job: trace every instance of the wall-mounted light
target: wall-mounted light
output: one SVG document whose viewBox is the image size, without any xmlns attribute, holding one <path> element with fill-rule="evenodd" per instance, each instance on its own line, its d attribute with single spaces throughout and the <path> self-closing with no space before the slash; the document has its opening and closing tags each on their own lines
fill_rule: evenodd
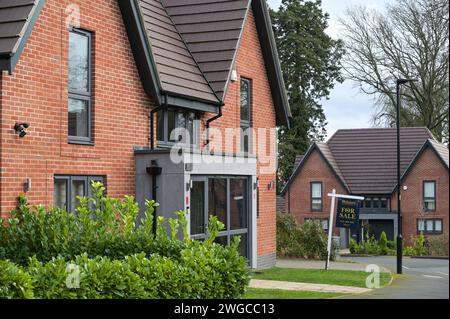
<svg viewBox="0 0 450 319">
<path fill-rule="evenodd" d="M 233 71 L 232 69 L 231 77 L 232 78 L 230 78 L 232 82 L 236 82 L 238 79 L 237 71 L 234 69 Z"/>
<path fill-rule="evenodd" d="M 25 193 L 29 192 L 31 189 L 32 183 L 31 178 L 27 178 L 24 183 L 23 185 L 23 189 Z"/>
<path fill-rule="evenodd" d="M 16 123 L 14 127 L 15 133 L 21 138 L 25 137 L 27 134 L 26 129 L 29 128 L 30 125 L 27 123 Z"/>
</svg>

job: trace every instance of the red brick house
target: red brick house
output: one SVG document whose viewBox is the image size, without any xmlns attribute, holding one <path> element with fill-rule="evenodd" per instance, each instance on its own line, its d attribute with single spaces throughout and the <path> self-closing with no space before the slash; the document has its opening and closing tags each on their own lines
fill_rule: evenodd
<svg viewBox="0 0 450 319">
<path fill-rule="evenodd" d="M 294 215 L 300 224 L 309 219 L 321 220 L 324 228 L 328 228 L 330 200 L 327 196 L 334 188 L 341 194 L 364 196 L 365 200 L 361 206 L 359 227 L 350 230 L 343 228 L 334 229 L 334 235 L 339 236 L 343 247 L 348 245 L 350 237 L 358 239 L 368 231 L 378 237 L 384 230 L 391 241 L 397 236 L 396 153 L 396 129 L 352 129 L 337 131 L 326 143 L 314 143 L 305 155 L 297 157 L 294 172 L 282 192 L 284 199 L 284 211 Z M 403 236 L 409 244 L 412 237 L 422 232 L 427 236 L 449 233 L 449 151 L 446 145 L 438 143 L 427 128 L 402 128 L 401 133 L 401 153 Z"/>
<path fill-rule="evenodd" d="M 1 0 L 0 5 L 0 168 L 0 217 L 4 219 L 15 206 L 18 194 L 25 191 L 31 204 L 58 205 L 74 211 L 78 195 L 89 195 L 89 181 L 103 180 L 111 197 L 134 194 L 142 207 L 145 198 L 155 198 L 161 205 L 155 214 L 169 216 L 179 210 L 186 210 L 189 215 L 191 238 L 204 239 L 208 214 L 216 214 L 226 226 L 217 241 L 226 244 L 235 236 L 241 236 L 241 253 L 247 256 L 252 267 L 274 265 L 276 248 L 275 225 L 275 170 L 263 169 L 268 166 L 260 159 L 261 149 L 276 148 L 276 140 L 260 141 L 248 133 L 238 135 L 235 141 L 219 136 L 228 128 L 272 129 L 287 124 L 290 113 L 265 0 L 213 1 L 209 0 L 107 0 Z M 171 150 L 180 144 L 177 161 L 171 159 Z M 276 162 L 276 153 L 266 152 L 269 162 Z"/>
</svg>

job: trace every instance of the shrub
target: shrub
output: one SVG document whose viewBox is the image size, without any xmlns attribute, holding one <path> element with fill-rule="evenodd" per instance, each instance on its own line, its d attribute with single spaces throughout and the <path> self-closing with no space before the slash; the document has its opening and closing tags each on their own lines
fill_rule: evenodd
<svg viewBox="0 0 450 319">
<path fill-rule="evenodd" d="M 403 255 L 406 256 L 412 256 L 414 255 L 414 251 L 413 247 L 409 246 L 405 246 L 407 247 L 404 247 L 403 251 Z"/>
<path fill-rule="evenodd" d="M 318 221 L 306 221 L 303 225 L 299 226 L 293 216 L 282 213 L 277 213 L 277 253 L 279 256 L 303 258 L 314 259 L 325 259 L 327 256 L 327 235 Z M 339 247 L 332 241 L 332 248 L 331 259 L 334 259 Z"/>
<path fill-rule="evenodd" d="M 359 252 L 359 246 L 357 242 L 352 238 L 351 237 L 349 245 L 349 249 L 351 254 L 358 254 Z"/>
<path fill-rule="evenodd" d="M 328 236 L 324 231 L 319 221 L 307 221 L 300 227 L 300 231 L 299 240 L 304 252 L 304 257 L 310 259 L 327 259 L 327 240 Z M 336 248 L 333 244 L 331 251 L 334 252 Z"/>
<path fill-rule="evenodd" d="M 30 275 L 27 273 L 20 267 L 8 261 L 0 260 L 0 299 L 29 299 L 33 298 L 33 281 Z"/>
<path fill-rule="evenodd" d="M 285 213 L 277 213 L 276 225 L 277 227 L 277 253 L 279 256 L 294 257 L 299 257 L 304 255 L 303 250 L 300 244 L 300 232 L 298 224 L 293 216 Z"/>
<path fill-rule="evenodd" d="M 57 208 L 52 208 L 47 212 L 41 204 L 31 209 L 25 196 L 20 195 L 18 208 L 13 212 L 7 222 L 0 221 L 0 259 L 7 259 L 22 265 L 27 265 L 29 256 L 36 256 L 39 261 L 46 262 L 59 255 L 69 261 L 77 256 L 86 253 L 89 257 L 106 256 L 112 259 L 120 259 L 128 255 L 143 252 L 150 254 L 155 253 L 170 257 L 179 258 L 180 252 L 186 245 L 185 241 L 167 240 L 154 240 L 152 229 L 154 208 L 158 205 L 153 201 L 147 201 L 145 216 L 139 221 L 141 226 L 137 227 L 139 207 L 132 196 L 126 196 L 122 199 L 114 199 L 104 195 L 104 187 L 101 183 L 93 182 L 93 198 L 79 198 L 80 203 L 73 214 Z"/>
<path fill-rule="evenodd" d="M 128 264 L 122 261 L 116 260 L 111 261 L 106 257 L 97 257 L 93 259 L 89 259 L 86 254 L 74 258 L 76 259 L 68 263 L 63 257 L 53 258 L 51 261 L 44 264 L 38 261 L 34 256 L 31 260 L 28 270 L 31 275 L 35 279 L 36 283 L 34 291 L 36 298 L 47 299 L 117 299 L 129 298 L 136 299 L 153 297 L 145 289 L 142 281 L 139 276 L 133 272 Z"/>
<path fill-rule="evenodd" d="M 414 256 L 421 256 L 425 255 L 425 238 L 423 234 L 423 232 L 421 232 L 419 236 L 416 236 L 414 240 L 413 251 Z"/>
<path fill-rule="evenodd" d="M 388 255 L 390 251 L 390 250 L 388 246 L 388 242 L 386 233 L 383 231 L 380 236 L 379 243 L 379 250 L 381 255 Z"/>
<path fill-rule="evenodd" d="M 440 235 L 438 236 L 433 236 L 429 237 L 428 242 L 428 254 L 434 256 L 449 256 L 449 236 L 447 235 Z"/>
<path fill-rule="evenodd" d="M 48 212 L 41 206 L 30 208 L 24 196 L 20 197 L 19 205 L 6 225 L 0 225 L 0 258 L 8 258 L 17 263 L 28 266 L 28 271 L 36 283 L 35 294 L 37 298 L 238 298 L 244 294 L 249 281 L 249 272 L 246 259 L 238 254 L 238 236 L 230 247 L 225 247 L 213 242 L 224 226 L 216 217 L 211 217 L 208 225 L 208 238 L 203 242 L 191 241 L 188 237 L 186 216 L 184 212 L 176 212 L 177 219 L 158 217 L 156 235 L 152 232 L 153 219 L 152 215 L 156 202 L 147 201 L 145 215 L 136 227 L 139 208 L 133 198 L 128 196 L 121 200 L 103 196 L 104 190 L 102 183 L 93 183 L 94 198 L 80 198 L 80 204 L 73 214 L 60 209 L 52 209 Z M 67 289 L 67 281 L 74 269 L 80 270 L 80 284 L 78 289 Z M 184 240 L 177 240 L 180 227 L 184 235 Z M 7 284 L 0 282 L 0 289 L 6 290 Z M 170 231 L 165 230 L 168 223 Z"/>
</svg>

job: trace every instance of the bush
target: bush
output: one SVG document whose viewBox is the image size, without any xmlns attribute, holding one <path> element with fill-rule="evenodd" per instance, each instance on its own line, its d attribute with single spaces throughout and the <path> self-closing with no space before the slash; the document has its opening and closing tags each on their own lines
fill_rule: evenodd
<svg viewBox="0 0 450 319">
<path fill-rule="evenodd" d="M 320 222 L 316 221 L 306 221 L 300 228 L 300 237 L 299 235 L 300 244 L 303 248 L 304 253 L 304 257 L 310 259 L 327 259 L 327 241 L 328 237 L 321 226 Z M 335 248 L 333 244 L 331 251 L 334 252 Z"/>
<path fill-rule="evenodd" d="M 414 255 L 414 251 L 413 247 L 409 246 L 405 246 L 407 247 L 404 247 L 403 251 L 403 255 L 406 256 L 412 256 Z"/>
<path fill-rule="evenodd" d="M 388 246 L 388 242 L 386 233 L 383 231 L 380 236 L 379 243 L 379 250 L 381 255 L 388 255 L 390 251 L 390 250 Z"/>
<path fill-rule="evenodd" d="M 437 256 L 449 256 L 449 236 L 447 235 L 441 235 L 437 236 L 430 236 L 428 240 L 428 255 Z"/>
<path fill-rule="evenodd" d="M 350 239 L 349 249 L 351 254 L 358 254 L 359 252 L 359 246 L 355 239 Z"/>
<path fill-rule="evenodd" d="M 313 259 L 327 259 L 327 235 L 318 221 L 306 221 L 303 225 L 299 226 L 293 216 L 282 213 L 277 213 L 277 254 L 280 256 Z M 332 241 L 332 248 L 331 259 L 334 259 L 339 247 Z"/>
<path fill-rule="evenodd" d="M 425 238 L 423 234 L 423 232 L 421 232 L 421 234 L 414 239 L 413 251 L 413 255 L 416 256 L 424 256 L 425 254 Z"/>
<path fill-rule="evenodd" d="M 36 298 L 45 299 L 139 299 L 153 297 L 145 288 L 143 282 L 138 275 L 131 271 L 130 267 L 126 262 L 117 260 L 112 261 L 105 257 L 97 257 L 94 259 L 89 259 L 85 253 L 84 255 L 75 257 L 75 260 L 68 262 L 62 257 L 55 258 L 51 261 L 45 264 L 39 262 L 36 258 L 32 258 L 28 271 L 36 282 L 34 292 Z"/>
<path fill-rule="evenodd" d="M 68 260 L 72 260 L 76 256 L 86 253 L 89 257 L 104 256 L 114 259 L 121 259 L 128 255 L 144 252 L 149 254 L 156 253 L 170 257 L 179 258 L 181 249 L 185 248 L 186 243 L 182 241 L 170 240 L 154 240 L 154 235 L 152 229 L 154 208 L 158 205 L 153 201 L 147 201 L 145 216 L 139 221 L 141 226 L 137 227 L 139 208 L 133 197 L 127 195 L 122 199 L 114 199 L 103 195 L 105 188 L 101 183 L 96 182 L 92 183 L 94 198 L 80 198 L 80 203 L 75 212 L 71 213 L 57 208 L 52 208 L 47 212 L 42 205 L 30 208 L 25 197 L 21 194 L 18 207 L 6 222 L 0 220 L 0 259 L 7 259 L 22 265 L 27 265 L 29 256 L 36 256 L 39 261 L 46 262 L 59 255 Z M 170 219 L 169 223 L 179 223 L 179 221 Z"/>
<path fill-rule="evenodd" d="M 75 213 L 69 213 L 60 209 L 52 209 L 48 212 L 41 206 L 30 208 L 25 197 L 21 195 L 18 208 L 5 225 L 2 220 L 0 227 L 0 259 L 8 258 L 12 261 L 28 267 L 29 274 L 36 283 L 35 294 L 37 298 L 206 298 L 239 298 L 244 294 L 249 281 L 249 272 L 246 259 L 238 254 L 239 237 L 237 237 L 229 248 L 213 243 L 224 226 L 215 216 L 209 219 L 208 237 L 204 242 L 192 241 L 188 238 L 186 215 L 183 211 L 175 213 L 178 219 L 158 217 L 156 235 L 152 230 L 153 219 L 152 215 L 156 202 L 146 201 L 147 210 L 140 222 L 140 226 L 136 226 L 139 208 L 132 197 L 127 196 L 122 200 L 105 197 L 102 183 L 93 183 L 93 199 L 81 198 Z M 79 289 L 67 289 L 67 281 L 71 276 L 74 269 L 79 271 Z M 9 291 L 9 282 L 15 282 L 7 275 L 7 281 L 0 281 L 0 291 Z M 180 227 L 183 232 L 184 240 L 177 240 Z M 166 231 L 167 223 L 170 231 Z"/>
<path fill-rule="evenodd" d="M 0 299 L 29 299 L 33 298 L 33 281 L 30 275 L 24 271 L 18 266 L 8 261 L 0 260 Z"/>
<path fill-rule="evenodd" d="M 299 257 L 304 255 L 302 247 L 300 244 L 300 230 L 295 218 L 291 215 L 283 213 L 277 213 L 276 225 L 277 227 L 277 253 L 279 256 L 292 257 Z"/>
</svg>

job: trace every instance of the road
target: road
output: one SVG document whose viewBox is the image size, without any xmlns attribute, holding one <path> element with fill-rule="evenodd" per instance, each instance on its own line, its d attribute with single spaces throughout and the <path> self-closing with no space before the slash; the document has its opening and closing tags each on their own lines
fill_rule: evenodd
<svg viewBox="0 0 450 319">
<path fill-rule="evenodd" d="M 349 296 L 348 298 L 365 299 L 449 299 L 449 260 L 433 259 L 418 259 L 405 257 L 403 260 L 403 275 L 396 275 L 396 257 L 388 256 L 380 256 L 378 257 L 342 257 L 340 258 L 366 264 L 374 264 L 389 269 L 394 275 L 394 282 L 389 286 L 366 293 L 358 295 Z"/>
</svg>

